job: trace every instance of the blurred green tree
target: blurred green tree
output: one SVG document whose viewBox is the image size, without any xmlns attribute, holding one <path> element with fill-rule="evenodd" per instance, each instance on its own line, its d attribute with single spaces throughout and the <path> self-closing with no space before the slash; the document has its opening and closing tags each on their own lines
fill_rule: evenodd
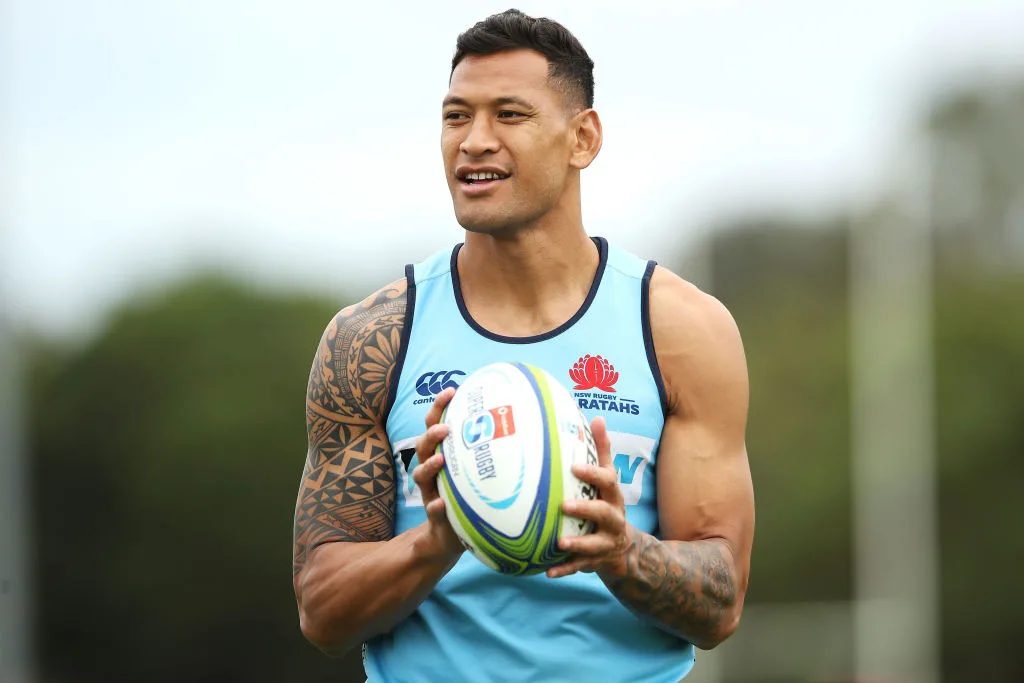
<svg viewBox="0 0 1024 683">
<path fill-rule="evenodd" d="M 750 378 L 751 401 L 748 435 L 757 506 L 754 564 L 749 591 L 750 602 L 841 601 L 852 598 L 849 343 L 846 270 L 846 238 L 841 221 L 806 224 L 778 219 L 740 223 L 721 233 L 712 251 L 715 294 L 730 308 L 743 335 Z"/>
<path fill-rule="evenodd" d="M 137 301 L 120 311 L 97 339 L 66 353 L 36 346 L 36 371 L 31 393 L 31 448 L 34 471 L 41 663 L 45 680 L 90 681 L 363 681 L 357 652 L 342 662 L 324 657 L 301 637 L 291 586 L 291 516 L 305 452 L 304 389 L 317 342 L 329 319 L 344 302 L 257 293 L 215 277 L 204 277 L 174 289 L 159 298 Z"/>
<path fill-rule="evenodd" d="M 966 260 L 983 265 L 988 270 L 1019 270 L 1024 262 L 1024 81 L 993 80 L 970 88 L 952 91 L 938 100 L 924 118 L 922 127 L 930 143 L 931 169 L 931 211 L 938 240 L 938 253 L 944 264 L 954 268 Z"/>
<path fill-rule="evenodd" d="M 957 269 L 938 282 L 936 318 L 936 362 L 937 444 L 940 469 L 939 487 L 943 666 L 946 681 L 1024 681 L 1024 655 L 1016 641 L 1024 629 L 1024 592 L 1020 588 L 1020 566 L 1024 556 L 1024 534 L 1020 533 L 1024 512 L 1024 359 L 1024 269 L 1014 273 Z"/>
</svg>

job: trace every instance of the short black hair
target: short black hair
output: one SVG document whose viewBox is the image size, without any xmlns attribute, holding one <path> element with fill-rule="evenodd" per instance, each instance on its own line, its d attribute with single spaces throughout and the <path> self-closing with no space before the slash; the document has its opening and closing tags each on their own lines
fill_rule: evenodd
<svg viewBox="0 0 1024 683">
<path fill-rule="evenodd" d="M 510 9 L 479 22 L 458 36 L 451 68 L 453 73 L 457 65 L 468 55 L 488 55 L 508 50 L 529 49 L 541 53 L 549 63 L 548 75 L 562 91 L 568 103 L 585 108 L 593 108 L 594 93 L 593 62 L 579 41 L 561 24 L 550 19 L 531 17 L 516 9 Z"/>
</svg>

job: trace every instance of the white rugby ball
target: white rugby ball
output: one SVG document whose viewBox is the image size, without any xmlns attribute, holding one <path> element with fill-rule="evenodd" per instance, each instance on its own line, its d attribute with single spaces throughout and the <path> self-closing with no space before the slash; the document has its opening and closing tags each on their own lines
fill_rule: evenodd
<svg viewBox="0 0 1024 683">
<path fill-rule="evenodd" d="M 563 514 L 562 503 L 568 499 L 594 499 L 597 494 L 595 487 L 580 481 L 572 472 L 573 463 L 597 463 L 597 452 L 588 423 L 568 390 L 547 372 L 528 364 L 503 362 L 488 365 L 471 374 L 461 384 L 440 419 L 449 426 L 449 434 L 438 447 L 446 461 L 437 479 L 440 494 L 445 500 L 447 518 L 467 549 L 488 567 L 505 574 L 535 574 L 566 561 L 570 555 L 558 548 L 558 539 L 591 533 L 594 523 Z"/>
</svg>

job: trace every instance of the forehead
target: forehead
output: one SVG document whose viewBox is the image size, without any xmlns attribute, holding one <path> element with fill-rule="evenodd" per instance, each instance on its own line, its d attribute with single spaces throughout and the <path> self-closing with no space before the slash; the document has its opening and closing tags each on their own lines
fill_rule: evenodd
<svg viewBox="0 0 1024 683">
<path fill-rule="evenodd" d="M 531 50 L 515 50 L 486 55 L 469 55 L 460 61 L 452 74 L 448 93 L 469 100 L 474 99 L 527 94 L 552 96 L 556 94 L 549 81 L 547 59 L 539 53 Z"/>
</svg>

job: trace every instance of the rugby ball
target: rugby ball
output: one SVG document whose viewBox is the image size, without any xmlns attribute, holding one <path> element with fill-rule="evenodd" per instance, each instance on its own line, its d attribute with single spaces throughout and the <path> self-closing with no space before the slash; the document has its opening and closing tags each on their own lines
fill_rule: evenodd
<svg viewBox="0 0 1024 683">
<path fill-rule="evenodd" d="M 485 565 L 503 574 L 522 575 L 539 573 L 568 559 L 569 554 L 558 548 L 559 538 L 591 533 L 594 523 L 563 514 L 561 505 L 565 499 L 595 499 L 596 488 L 579 480 L 572 472 L 573 463 L 597 463 L 596 447 L 587 421 L 567 389 L 546 371 L 526 364 L 502 362 L 483 367 L 464 379 L 440 419 L 449 426 L 449 433 L 438 447 L 446 460 L 438 476 L 438 491 L 445 501 L 448 520 L 466 548 Z"/>
</svg>

